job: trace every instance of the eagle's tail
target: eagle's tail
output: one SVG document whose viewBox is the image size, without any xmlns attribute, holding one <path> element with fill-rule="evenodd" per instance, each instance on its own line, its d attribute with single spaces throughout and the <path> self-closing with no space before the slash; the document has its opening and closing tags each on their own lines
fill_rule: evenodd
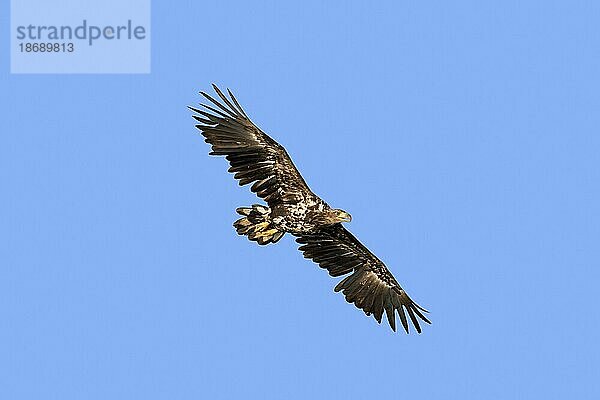
<svg viewBox="0 0 600 400">
<path fill-rule="evenodd" d="M 255 241 L 260 245 L 265 245 L 269 243 L 275 243 L 281 239 L 285 233 L 274 227 L 270 218 L 270 208 L 260 205 L 255 204 L 251 208 L 241 207 L 236 209 L 236 212 L 244 217 L 236 221 L 233 225 L 239 235 L 246 235 L 250 241 Z"/>
</svg>

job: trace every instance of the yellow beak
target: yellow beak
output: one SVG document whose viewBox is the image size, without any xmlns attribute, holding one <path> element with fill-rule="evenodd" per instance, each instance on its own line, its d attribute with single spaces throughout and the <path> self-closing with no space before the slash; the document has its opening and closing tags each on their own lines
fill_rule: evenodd
<svg viewBox="0 0 600 400">
<path fill-rule="evenodd" d="M 342 213 L 340 214 L 341 220 L 341 222 L 351 222 L 352 220 L 352 218 L 350 214 L 346 213 Z"/>
</svg>

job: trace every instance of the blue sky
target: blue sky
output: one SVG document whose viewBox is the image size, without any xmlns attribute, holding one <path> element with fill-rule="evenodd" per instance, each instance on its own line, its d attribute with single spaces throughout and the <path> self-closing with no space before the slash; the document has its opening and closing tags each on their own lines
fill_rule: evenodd
<svg viewBox="0 0 600 400">
<path fill-rule="evenodd" d="M 600 3 L 590 1 L 392 2 L 335 5 L 318 2 L 181 2 L 152 2 L 152 73 L 147 75 L 10 75 L 8 37 L 0 42 L 1 63 L 0 208 L 0 398 L 13 399 L 383 398 L 472 399 L 545 398 L 598 398 L 600 251 L 599 129 Z M 208 90 L 212 82 L 231 88 L 254 121 L 286 147 L 313 190 L 331 204 L 353 214 L 349 229 L 385 262 L 414 299 L 432 312 L 422 335 L 395 333 L 364 315 L 331 290 L 337 281 L 301 256 L 290 237 L 273 246 L 260 247 L 234 234 L 235 208 L 258 201 L 227 174 L 225 160 L 207 157 L 208 147 L 199 137 L 185 105 L 199 102 L 198 90 Z M 7 26 L 8 5 L 3 3 L 1 21 Z"/>
</svg>

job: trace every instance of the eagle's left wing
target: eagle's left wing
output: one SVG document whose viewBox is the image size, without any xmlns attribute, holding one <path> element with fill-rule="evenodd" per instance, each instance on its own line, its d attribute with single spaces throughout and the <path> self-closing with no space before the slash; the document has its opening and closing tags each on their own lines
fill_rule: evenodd
<svg viewBox="0 0 600 400">
<path fill-rule="evenodd" d="M 278 204 L 293 203 L 300 201 L 311 191 L 283 147 L 254 124 L 248 117 L 232 93 L 228 89 L 229 99 L 225 96 L 217 86 L 212 85 L 221 102 L 206 93 L 200 92 L 212 105 L 201 104 L 204 110 L 192 107 L 187 107 L 194 112 L 193 118 L 199 122 L 196 126 L 205 138 L 206 142 L 212 145 L 212 151 L 209 155 L 220 155 L 225 156 L 231 166 L 228 171 L 234 174 L 234 178 L 239 180 L 239 185 L 246 185 L 252 183 L 251 190 L 268 203 L 271 208 Z"/>
<path fill-rule="evenodd" d="M 353 303 L 368 315 L 373 314 L 378 323 L 381 323 L 384 310 L 392 330 L 396 330 L 395 315 L 396 311 L 407 334 L 409 330 L 405 310 L 417 332 L 421 332 L 418 318 L 427 323 L 431 323 L 424 315 L 427 311 L 412 300 L 398 283 L 386 266 L 356 238 L 340 224 L 336 224 L 329 227 L 324 228 L 315 233 L 300 236 L 295 240 L 303 246 L 298 247 L 303 253 L 305 258 L 313 259 L 322 268 L 327 269 L 331 276 L 336 277 L 352 273 L 346 277 L 333 289 L 337 292 L 342 291 L 348 303 Z"/>
</svg>

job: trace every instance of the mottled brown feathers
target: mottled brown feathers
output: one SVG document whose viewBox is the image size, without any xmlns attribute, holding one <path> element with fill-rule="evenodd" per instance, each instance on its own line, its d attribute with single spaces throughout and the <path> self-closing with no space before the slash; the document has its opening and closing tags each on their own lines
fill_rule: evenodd
<svg viewBox="0 0 600 400">
<path fill-rule="evenodd" d="M 220 101 L 206 93 L 200 92 L 210 104 L 201 104 L 202 108 L 189 107 L 194 113 L 193 118 L 198 122 L 196 126 L 212 147 L 211 155 L 225 156 L 230 165 L 229 172 L 234 174 L 240 185 L 252 184 L 251 190 L 267 203 L 268 207 L 261 205 L 238 208 L 237 212 L 243 216 L 234 223 L 237 232 L 262 245 L 277 242 L 287 232 L 295 235 L 305 258 L 311 259 L 329 272 L 332 277 L 344 277 L 333 290 L 343 292 L 346 300 L 376 319 L 380 324 L 385 313 L 391 328 L 396 331 L 396 313 L 405 331 L 409 333 L 409 319 L 417 332 L 421 332 L 420 320 L 431 323 L 424 315 L 427 311 L 415 303 L 407 294 L 384 264 L 337 221 L 330 218 L 338 213 L 343 222 L 350 221 L 349 214 L 340 210 L 333 210 L 310 190 L 283 147 L 258 128 L 249 118 L 231 92 L 227 89 L 228 97 L 217 87 L 212 85 Z"/>
<path fill-rule="evenodd" d="M 395 314 L 397 313 L 406 332 L 410 332 L 405 313 L 406 311 L 417 332 L 421 332 L 419 319 L 429 324 L 430 322 L 424 315 L 427 311 L 415 303 L 404 291 L 384 264 L 349 232 L 340 223 L 322 229 L 315 233 L 301 236 L 296 239 L 305 258 L 309 258 L 328 271 L 331 276 L 336 277 L 350 274 L 337 284 L 334 290 L 342 292 L 348 302 L 353 303 L 368 315 L 372 314 L 380 324 L 384 310 L 391 328 L 396 331 Z"/>
<path fill-rule="evenodd" d="M 300 200 L 303 192 L 311 192 L 283 147 L 276 142 L 252 123 L 231 92 L 229 91 L 230 100 L 214 85 L 212 85 L 224 105 L 206 93 L 200 92 L 213 106 L 201 104 L 206 110 L 189 107 L 196 114 L 192 117 L 199 122 L 196 126 L 205 138 L 206 142 L 212 145 L 211 155 L 223 155 L 230 163 L 229 172 L 234 173 L 234 178 L 239 180 L 240 186 L 252 183 L 251 190 L 268 203 L 272 207 L 285 199 Z"/>
</svg>

